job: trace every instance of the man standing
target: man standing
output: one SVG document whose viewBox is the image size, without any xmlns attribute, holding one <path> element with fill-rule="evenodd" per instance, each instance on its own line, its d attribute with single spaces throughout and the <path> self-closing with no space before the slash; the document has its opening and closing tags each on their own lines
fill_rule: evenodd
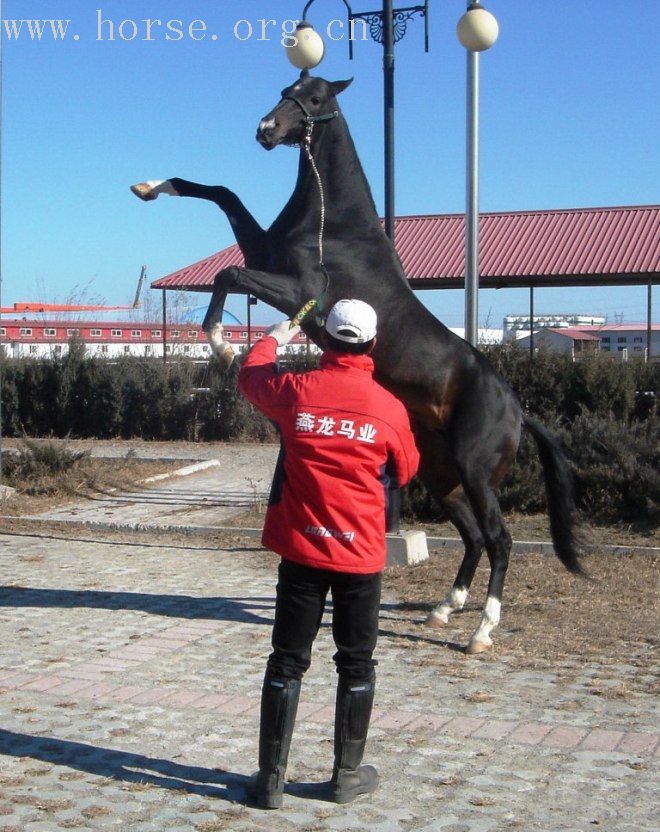
<svg viewBox="0 0 660 832">
<path fill-rule="evenodd" d="M 382 573 L 386 558 L 385 521 L 389 481 L 405 485 L 417 470 L 419 458 L 404 405 L 373 379 L 374 364 L 369 355 L 375 344 L 377 318 L 373 308 L 360 300 L 339 300 L 329 312 L 325 326 L 325 349 L 318 370 L 302 374 L 277 373 L 276 347 L 286 345 L 299 329 L 286 321 L 275 326 L 249 353 L 237 379 L 241 393 L 278 426 L 282 443 L 265 521 L 262 544 L 281 556 L 272 644 L 262 690 L 258 770 L 252 790 L 259 806 L 271 809 L 281 807 L 285 773 L 303 675 L 310 666 L 312 644 L 318 632 L 329 590 L 333 601 L 332 624 L 338 680 L 335 719 L 335 758 L 331 784 L 333 800 L 342 804 L 376 789 L 379 777 L 375 768 L 362 764 L 374 696 L 375 662 L 372 657 L 376 645 Z"/>
</svg>

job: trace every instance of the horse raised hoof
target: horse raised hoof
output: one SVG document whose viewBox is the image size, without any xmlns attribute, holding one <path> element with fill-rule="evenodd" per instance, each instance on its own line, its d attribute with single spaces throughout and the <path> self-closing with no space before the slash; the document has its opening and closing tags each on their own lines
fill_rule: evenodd
<svg viewBox="0 0 660 832">
<path fill-rule="evenodd" d="M 474 655 L 482 653 L 487 651 L 491 649 L 493 645 L 492 641 L 489 642 L 479 641 L 471 639 L 467 646 L 466 645 L 465 653 L 469 655 Z"/>
<path fill-rule="evenodd" d="M 235 354 L 230 344 L 223 340 L 223 327 L 221 323 L 217 323 L 204 330 L 211 346 L 212 351 L 218 361 L 222 370 L 228 370 L 234 360 Z"/>
<path fill-rule="evenodd" d="M 162 192 L 172 196 L 177 196 L 179 195 L 169 180 L 149 180 L 147 181 L 130 186 L 131 191 L 143 201 L 151 201 L 156 199 Z"/>
<path fill-rule="evenodd" d="M 158 197 L 159 193 L 155 191 L 153 182 L 145 182 L 129 186 L 132 192 L 143 201 L 150 201 L 154 200 Z"/>
<path fill-rule="evenodd" d="M 448 617 L 438 613 L 435 611 L 431 611 L 423 623 L 427 626 L 435 628 L 443 628 L 449 624 Z"/>
</svg>

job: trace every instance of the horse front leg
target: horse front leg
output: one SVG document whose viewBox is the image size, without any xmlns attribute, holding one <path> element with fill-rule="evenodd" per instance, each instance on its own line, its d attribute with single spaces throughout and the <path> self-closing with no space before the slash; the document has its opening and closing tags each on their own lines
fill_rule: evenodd
<svg viewBox="0 0 660 832">
<path fill-rule="evenodd" d="M 229 367 L 234 357 L 233 351 L 230 344 L 223 340 L 223 330 L 221 322 L 224 305 L 229 292 L 254 295 L 260 300 L 276 308 L 290 319 L 300 310 L 304 301 L 300 279 L 292 276 L 236 267 L 230 267 L 223 270 L 215 277 L 212 297 L 202 325 L 213 351 L 225 368 Z"/>
<path fill-rule="evenodd" d="M 227 288 L 220 283 L 216 278 L 210 303 L 201 326 L 206 335 L 214 354 L 223 370 L 227 370 L 233 362 L 235 354 L 231 344 L 224 340 L 224 330 L 222 324 L 222 317 L 228 292 Z"/>
<path fill-rule="evenodd" d="M 269 259 L 266 233 L 256 221 L 236 194 L 224 186 L 210 186 L 192 182 L 178 178 L 163 180 L 150 180 L 131 186 L 131 191 L 143 201 L 153 201 L 163 194 L 207 200 L 218 206 L 226 215 L 248 268 L 265 269 Z"/>
</svg>

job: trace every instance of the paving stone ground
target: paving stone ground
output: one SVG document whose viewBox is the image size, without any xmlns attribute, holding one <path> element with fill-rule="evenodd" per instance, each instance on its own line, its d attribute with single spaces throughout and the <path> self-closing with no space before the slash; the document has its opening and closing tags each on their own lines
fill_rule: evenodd
<svg viewBox="0 0 660 832">
<path fill-rule="evenodd" d="M 195 540 L 178 545 L 68 540 L 42 535 L 0 535 L 0 832 L 116 829 L 145 832 L 378 830 L 385 832 L 498 832 L 502 830 L 649 832 L 659 828 L 657 789 L 658 745 L 657 700 L 649 694 L 626 700 L 589 696 L 584 684 L 599 668 L 588 663 L 570 684 L 558 673 L 516 669 L 501 645 L 501 660 L 487 662 L 442 648 L 393 596 L 383 598 L 376 707 L 367 758 L 379 767 L 383 783 L 377 794 L 341 808 L 324 800 L 320 784 L 331 773 L 334 688 L 331 638 L 326 619 L 315 648 L 313 665 L 305 681 L 289 767 L 290 782 L 282 811 L 263 813 L 245 804 L 245 783 L 256 762 L 259 694 L 273 613 L 276 560 L 245 537 L 228 536 L 212 551 Z M 394 633 L 390 621 L 405 618 L 408 630 Z M 616 669 L 625 681 L 626 667 Z"/>
</svg>

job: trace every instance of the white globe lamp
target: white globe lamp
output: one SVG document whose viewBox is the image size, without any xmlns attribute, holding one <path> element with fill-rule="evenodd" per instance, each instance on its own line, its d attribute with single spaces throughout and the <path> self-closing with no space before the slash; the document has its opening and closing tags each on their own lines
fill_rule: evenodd
<svg viewBox="0 0 660 832">
<path fill-rule="evenodd" d="M 307 21 L 303 21 L 298 24 L 291 37 L 293 41 L 292 45 L 286 45 L 285 50 L 289 60 L 297 69 L 308 70 L 317 66 L 324 59 L 325 45 L 321 37 Z"/>
<path fill-rule="evenodd" d="M 489 49 L 497 40 L 499 33 L 499 27 L 496 17 L 478 4 L 473 1 L 459 21 L 457 27 L 458 38 L 465 49 L 474 52 L 480 52 Z"/>
</svg>

